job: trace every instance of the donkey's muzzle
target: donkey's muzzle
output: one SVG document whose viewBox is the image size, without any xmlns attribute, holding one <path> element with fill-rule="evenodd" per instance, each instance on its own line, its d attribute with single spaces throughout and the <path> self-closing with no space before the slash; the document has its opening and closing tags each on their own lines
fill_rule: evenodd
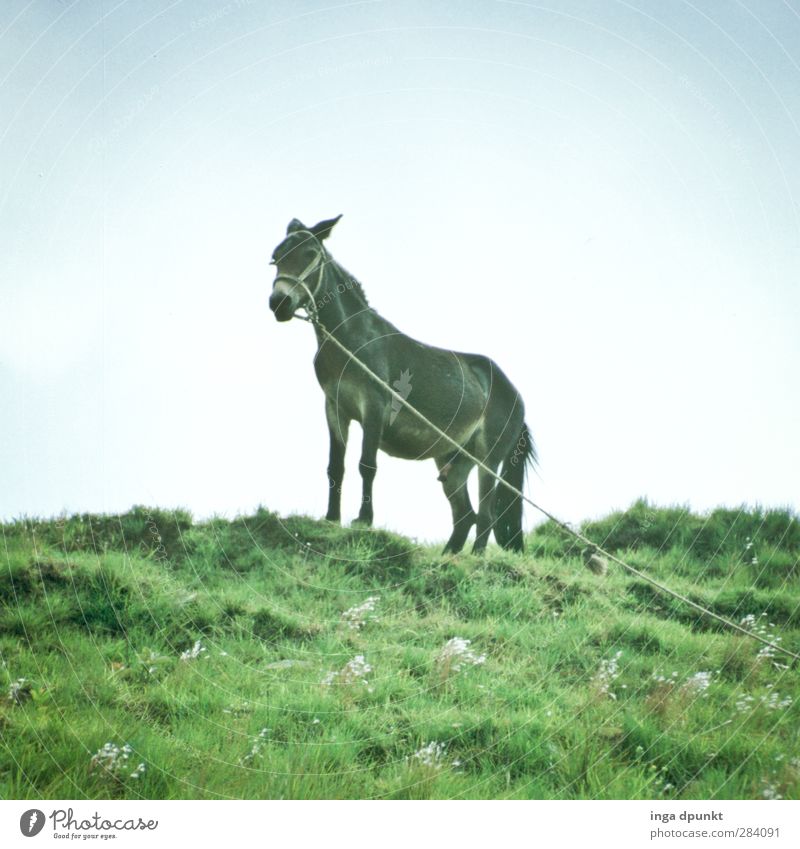
<svg viewBox="0 0 800 849">
<path fill-rule="evenodd" d="M 275 291 L 271 295 L 269 301 L 269 306 L 278 321 L 287 321 L 291 319 L 296 309 L 293 298 L 285 292 Z"/>
</svg>

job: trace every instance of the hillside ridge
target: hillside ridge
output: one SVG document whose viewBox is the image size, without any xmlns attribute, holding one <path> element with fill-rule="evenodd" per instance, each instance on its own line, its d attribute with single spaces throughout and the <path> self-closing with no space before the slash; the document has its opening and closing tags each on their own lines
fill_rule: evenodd
<svg viewBox="0 0 800 849">
<path fill-rule="evenodd" d="M 800 787 L 800 753 L 796 739 L 798 670 L 755 641 L 737 635 L 612 566 L 607 577 L 588 572 L 576 542 L 550 522 L 527 534 L 525 555 L 490 548 L 485 557 L 450 555 L 385 530 L 341 527 L 303 516 L 282 517 L 261 507 L 252 516 L 195 521 L 188 512 L 137 507 L 123 514 L 24 519 L 1 525 L 4 550 L 0 581 L 0 797 L 305 798 L 796 798 Z M 800 526 L 792 510 L 721 509 L 700 517 L 680 507 L 659 508 L 641 499 L 628 509 L 580 526 L 589 537 L 688 597 L 795 651 L 800 647 Z"/>
</svg>

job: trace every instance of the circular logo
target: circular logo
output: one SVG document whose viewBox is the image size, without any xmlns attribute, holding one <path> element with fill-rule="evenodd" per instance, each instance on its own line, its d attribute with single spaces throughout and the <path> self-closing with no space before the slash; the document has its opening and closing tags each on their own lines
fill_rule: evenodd
<svg viewBox="0 0 800 849">
<path fill-rule="evenodd" d="M 44 826 L 45 822 L 45 815 L 40 809 L 31 809 L 24 812 L 20 818 L 20 829 L 23 835 L 30 837 L 37 836 Z"/>
</svg>

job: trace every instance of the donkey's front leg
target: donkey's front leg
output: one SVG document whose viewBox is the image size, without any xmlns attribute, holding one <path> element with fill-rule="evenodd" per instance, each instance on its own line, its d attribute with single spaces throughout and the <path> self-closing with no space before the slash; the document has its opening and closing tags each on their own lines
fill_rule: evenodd
<svg viewBox="0 0 800 849">
<path fill-rule="evenodd" d="M 330 442 L 329 464 L 327 469 L 329 489 L 328 509 L 326 515 L 327 520 L 339 523 L 341 516 L 341 499 L 349 421 L 345 421 L 339 418 L 335 405 L 328 403 L 326 407 L 326 415 L 328 423 Z"/>
<path fill-rule="evenodd" d="M 370 527 L 373 521 L 373 503 L 372 498 L 373 484 L 377 469 L 377 453 L 382 434 L 382 418 L 378 416 L 366 417 L 362 425 L 363 433 L 362 451 L 359 465 L 359 469 L 362 479 L 362 497 L 360 509 L 356 523 Z"/>
</svg>

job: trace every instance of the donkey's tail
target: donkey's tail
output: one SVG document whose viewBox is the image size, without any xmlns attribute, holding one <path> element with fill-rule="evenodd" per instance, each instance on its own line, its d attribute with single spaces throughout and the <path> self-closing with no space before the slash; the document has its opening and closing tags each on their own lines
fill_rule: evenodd
<svg viewBox="0 0 800 849">
<path fill-rule="evenodd" d="M 521 497 L 499 483 L 496 498 L 496 514 L 497 518 L 494 528 L 495 538 L 502 548 L 522 552 L 524 549 L 522 526 L 523 502 Z M 503 463 L 501 474 L 503 480 L 521 492 L 523 487 L 528 465 L 537 464 L 536 448 L 528 427 L 524 423 L 519 438 Z"/>
</svg>

